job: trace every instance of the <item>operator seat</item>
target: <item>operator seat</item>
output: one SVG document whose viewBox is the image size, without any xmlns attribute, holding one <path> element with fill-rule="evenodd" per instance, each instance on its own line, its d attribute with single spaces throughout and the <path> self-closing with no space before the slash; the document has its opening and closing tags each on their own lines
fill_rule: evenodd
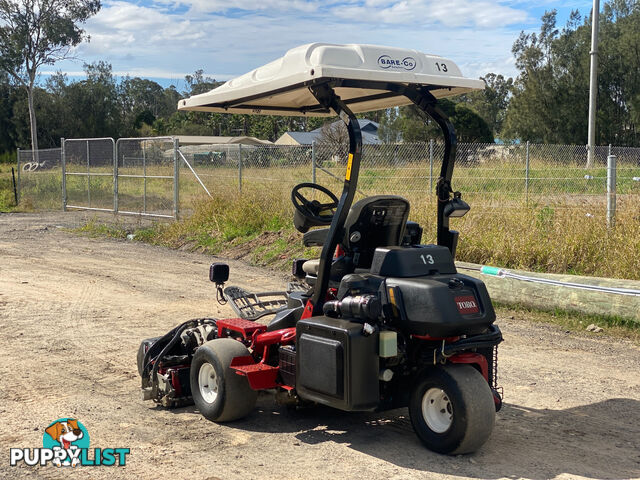
<svg viewBox="0 0 640 480">
<path fill-rule="evenodd" d="M 410 209 L 409 202 L 402 197 L 393 195 L 376 195 L 361 200 L 352 205 L 345 222 L 345 230 L 344 237 L 338 242 L 345 251 L 346 256 L 350 257 L 352 264 L 351 273 L 357 268 L 366 269 L 370 268 L 376 247 L 389 246 L 399 246 L 402 241 Z M 319 246 L 323 244 L 329 229 L 307 231 L 302 240 L 306 246 Z M 306 261 L 302 267 L 304 272 L 313 277 L 317 277 L 320 259 Z M 340 273 L 344 275 L 344 270 L 340 268 Z"/>
<path fill-rule="evenodd" d="M 353 273 L 357 269 L 370 269 L 375 249 L 384 246 L 398 246 L 402 243 L 405 227 L 409 213 L 409 204 L 407 200 L 399 196 L 387 195 L 378 195 L 363 199 L 352 205 L 345 222 L 345 233 L 339 243 L 345 251 L 345 257 L 334 261 L 331 268 L 330 281 L 339 282 L 346 274 Z M 300 318 L 303 312 L 305 300 L 301 297 L 290 300 L 300 301 L 299 307 L 289 308 L 278 312 L 267 326 L 267 332 L 285 328 L 293 327 Z M 305 246 L 322 246 L 326 239 L 329 228 L 310 230 L 303 235 L 303 242 Z M 307 276 L 306 281 L 311 284 L 317 279 L 320 260 L 307 260 L 302 267 Z"/>
</svg>

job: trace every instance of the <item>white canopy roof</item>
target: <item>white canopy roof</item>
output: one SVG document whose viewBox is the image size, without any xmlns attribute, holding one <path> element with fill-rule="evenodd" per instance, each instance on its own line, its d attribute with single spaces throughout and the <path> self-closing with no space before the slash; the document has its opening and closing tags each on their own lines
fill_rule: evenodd
<svg viewBox="0 0 640 480">
<path fill-rule="evenodd" d="M 308 88 L 313 85 L 333 81 L 335 91 L 354 113 L 376 110 L 410 104 L 408 98 L 381 87 L 380 83 L 427 86 L 437 99 L 483 88 L 485 84 L 480 80 L 464 78 L 457 65 L 449 59 L 412 50 L 370 45 L 340 45 L 313 43 L 291 49 L 282 57 L 246 74 L 228 81 L 223 85 L 208 92 L 179 101 L 177 109 L 227 113 L 332 116 L 333 112 L 318 108 L 319 102 Z"/>
</svg>

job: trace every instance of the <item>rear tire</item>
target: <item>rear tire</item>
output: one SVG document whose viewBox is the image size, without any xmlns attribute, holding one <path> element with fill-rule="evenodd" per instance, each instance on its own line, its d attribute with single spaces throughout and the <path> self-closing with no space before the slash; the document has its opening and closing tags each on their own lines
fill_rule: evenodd
<svg viewBox="0 0 640 480">
<path fill-rule="evenodd" d="M 190 382 L 192 395 L 195 405 L 203 416 L 211 421 L 222 422 L 232 421 L 245 417 L 254 409 L 258 393 L 250 388 L 247 378 L 238 374 L 229 366 L 233 358 L 250 354 L 247 348 L 239 341 L 227 338 L 210 340 L 198 348 L 193 358 L 190 369 Z"/>
<path fill-rule="evenodd" d="M 447 454 L 461 454 L 474 452 L 484 444 L 491 434 L 495 419 L 495 407 L 492 392 L 486 380 L 476 369 L 468 365 L 446 365 L 429 371 L 419 379 L 411 395 L 409 410 L 411 420 L 414 430 L 424 445 L 431 450 Z"/>
</svg>

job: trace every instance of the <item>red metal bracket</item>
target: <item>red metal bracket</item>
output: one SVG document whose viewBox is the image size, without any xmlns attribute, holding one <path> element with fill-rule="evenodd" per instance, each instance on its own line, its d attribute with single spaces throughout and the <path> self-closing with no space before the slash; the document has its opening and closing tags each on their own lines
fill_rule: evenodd
<svg viewBox="0 0 640 480">
<path fill-rule="evenodd" d="M 279 368 L 262 363 L 255 363 L 251 355 L 233 358 L 229 367 L 235 370 L 238 375 L 246 376 L 250 386 L 253 390 L 261 390 L 277 387 L 276 380 Z"/>
<path fill-rule="evenodd" d="M 266 331 L 267 327 L 264 325 L 251 321 L 240 318 L 232 318 L 230 319 L 222 319 L 217 321 L 218 335 L 219 338 L 224 338 L 228 336 L 227 330 L 234 331 L 242 334 L 245 339 L 250 338 L 256 331 L 261 332 Z"/>
<path fill-rule="evenodd" d="M 313 315 L 313 310 L 314 306 L 311 300 L 308 300 L 306 304 L 303 312 L 301 316 L 301 319 L 311 318 Z"/>
</svg>

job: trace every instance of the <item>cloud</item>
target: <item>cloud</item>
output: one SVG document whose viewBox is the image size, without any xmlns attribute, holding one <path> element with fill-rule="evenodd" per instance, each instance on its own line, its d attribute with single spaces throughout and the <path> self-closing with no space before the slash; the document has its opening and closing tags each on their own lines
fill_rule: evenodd
<svg viewBox="0 0 640 480">
<path fill-rule="evenodd" d="M 337 16 L 346 19 L 350 18 L 373 23 L 382 23 L 407 25 L 439 23 L 448 27 L 473 26 L 483 28 L 492 28 L 513 25 L 527 20 L 528 16 L 526 11 L 503 5 L 497 2 L 490 2 L 482 0 L 450 0 L 446 2 L 434 0 L 406 0 L 396 1 L 374 0 L 366 0 L 356 5 L 346 6 L 336 6 L 332 9 L 332 13 Z"/>
<path fill-rule="evenodd" d="M 293 11 L 304 12 L 313 12 L 317 10 L 327 3 L 317 0 L 263 0 L 259 1 L 253 0 L 160 0 L 156 3 L 170 6 L 174 8 L 184 6 L 194 12 L 203 13 L 225 13 L 233 10 L 248 11 L 256 11 L 289 12 Z"/>
<path fill-rule="evenodd" d="M 475 77 L 488 73 L 487 68 L 505 69 L 493 71 L 507 75 L 514 75 L 513 65 L 509 63 L 511 46 L 528 15 L 525 11 L 505 4 L 478 0 L 452 0 L 445 5 L 434 0 L 328 0 L 324 2 L 313 0 L 265 0 L 261 3 L 247 0 L 230 1 L 212 0 L 149 0 L 135 3 L 123 0 L 105 0 L 101 11 L 87 22 L 86 28 L 92 42 L 78 46 L 73 54 L 87 63 L 103 60 L 112 64 L 114 71 L 134 75 L 174 80 L 183 78 L 185 73 L 201 68 L 210 76 L 221 81 L 242 74 L 281 56 L 289 49 L 301 44 L 314 42 L 379 44 L 415 49 L 448 57 L 460 65 L 465 75 Z M 53 68 L 76 72 L 82 63 L 62 62 Z"/>
</svg>

